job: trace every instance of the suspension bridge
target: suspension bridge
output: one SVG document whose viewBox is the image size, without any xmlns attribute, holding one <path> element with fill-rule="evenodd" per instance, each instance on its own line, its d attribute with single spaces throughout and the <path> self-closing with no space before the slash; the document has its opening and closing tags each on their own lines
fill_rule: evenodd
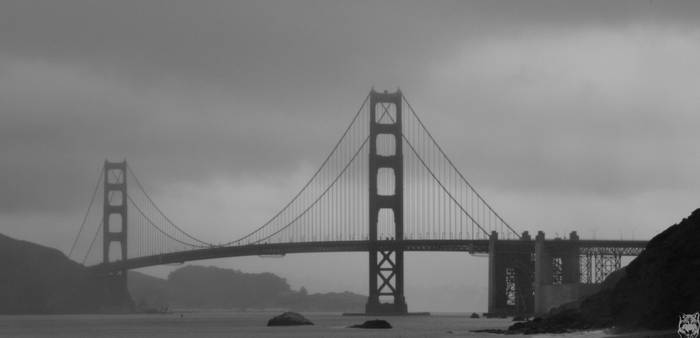
<svg viewBox="0 0 700 338">
<path fill-rule="evenodd" d="M 195 226 L 175 223 L 154 201 L 126 161 L 104 163 L 85 216 L 69 253 L 70 257 L 79 261 L 109 281 L 113 292 L 124 292 L 127 287 L 127 270 L 150 266 L 226 257 L 323 252 L 368 252 L 369 293 L 366 314 L 405 314 L 409 311 L 404 292 L 404 251 L 447 251 L 489 254 L 489 313 L 498 314 L 545 312 L 560 292 L 572 294 L 571 287 L 599 284 L 608 274 L 621 267 L 621 257 L 637 255 L 645 246 L 645 241 L 579 239 L 575 231 L 566 239 L 546 239 L 541 231 L 533 240 L 527 231 L 520 233 L 491 206 L 452 162 L 400 90 L 392 93 L 372 91 L 365 98 L 349 124 L 316 171 L 293 197 L 265 222 L 244 236 L 217 243 L 205 240 L 194 234 Z M 102 208 L 93 207 L 99 195 L 103 198 Z"/>
</svg>

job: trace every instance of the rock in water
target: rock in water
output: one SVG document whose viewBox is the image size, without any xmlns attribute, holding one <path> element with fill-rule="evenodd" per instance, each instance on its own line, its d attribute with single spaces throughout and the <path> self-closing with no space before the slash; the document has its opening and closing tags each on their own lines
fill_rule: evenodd
<svg viewBox="0 0 700 338">
<path fill-rule="evenodd" d="M 360 324 L 349 326 L 352 328 L 375 329 L 390 329 L 392 328 L 391 324 L 384 320 L 374 319 L 376 320 L 372 320 L 366 321 L 362 324 Z"/>
<path fill-rule="evenodd" d="M 274 317 L 268 321 L 267 326 L 284 326 L 305 325 L 314 325 L 313 323 L 299 313 L 291 312 L 286 312 L 282 314 Z"/>
<path fill-rule="evenodd" d="M 478 314 L 474 312 L 474 314 L 473 312 L 470 316 L 470 318 L 475 319 L 476 319 L 480 318 L 479 314 Z"/>
</svg>

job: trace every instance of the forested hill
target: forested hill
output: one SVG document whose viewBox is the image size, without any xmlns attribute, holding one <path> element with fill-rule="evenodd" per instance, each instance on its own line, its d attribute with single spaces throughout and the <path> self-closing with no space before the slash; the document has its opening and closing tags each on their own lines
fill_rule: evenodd
<svg viewBox="0 0 700 338">
<path fill-rule="evenodd" d="M 170 273 L 167 279 L 160 279 L 136 272 L 131 272 L 129 276 L 129 287 L 133 300 L 143 308 L 159 308 L 163 307 L 199 309 L 237 309 L 235 310 L 282 308 L 303 311 L 330 311 L 334 312 L 353 311 L 362 311 L 367 297 L 347 292 L 340 293 L 308 294 L 304 288 L 298 291 L 292 290 L 286 280 L 271 273 L 246 273 L 236 270 L 198 266 L 186 266 Z"/>
</svg>

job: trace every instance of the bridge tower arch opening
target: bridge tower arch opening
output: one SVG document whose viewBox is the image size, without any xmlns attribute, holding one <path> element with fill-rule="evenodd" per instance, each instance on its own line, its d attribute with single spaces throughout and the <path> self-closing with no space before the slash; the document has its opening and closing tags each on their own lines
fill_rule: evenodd
<svg viewBox="0 0 700 338">
<path fill-rule="evenodd" d="M 371 90 L 370 95 L 370 134 L 369 171 L 369 296 L 365 311 L 369 314 L 407 313 L 407 306 L 404 294 L 404 253 L 402 249 L 386 245 L 403 239 L 403 168 L 402 137 L 402 95 L 400 91 L 389 94 L 386 90 L 382 93 Z M 393 235 L 378 239 L 378 229 L 379 217 L 381 209 L 389 209 L 393 214 Z M 393 172 L 393 194 L 378 190 L 378 179 L 382 173 L 387 171 Z M 393 149 L 378 149 L 378 139 L 387 137 L 387 135 L 393 136 Z"/>
</svg>

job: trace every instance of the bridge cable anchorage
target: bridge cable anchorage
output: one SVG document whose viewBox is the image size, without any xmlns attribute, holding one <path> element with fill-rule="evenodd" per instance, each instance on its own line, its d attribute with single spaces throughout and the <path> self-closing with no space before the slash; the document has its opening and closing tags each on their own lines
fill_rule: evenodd
<svg viewBox="0 0 700 338">
<path fill-rule="evenodd" d="M 133 178 L 139 188 L 144 195 L 157 211 L 168 223 L 180 232 L 189 238 L 205 246 L 213 246 L 212 244 L 201 240 L 193 236 L 175 224 L 158 206 L 151 198 L 142 185 L 133 171 L 130 165 L 127 162 L 127 169 Z M 132 199 L 132 203 L 136 204 L 135 203 Z"/>
<path fill-rule="evenodd" d="M 369 140 L 369 135 L 361 145 L 350 160 L 327 188 L 323 191 L 319 197 L 315 200 L 305 209 L 296 217 L 290 222 L 273 233 L 250 244 L 258 244 L 263 241 L 266 240 L 279 233 L 293 224 L 299 219 L 303 216 L 314 206 L 320 201 L 322 197 L 326 195 L 328 192 L 343 175 L 351 164 L 353 163 L 357 156 L 365 146 Z"/>
<path fill-rule="evenodd" d="M 242 241 L 251 237 L 269 225 L 291 206 L 311 184 L 327 164 L 332 157 L 337 151 L 342 142 L 346 137 L 353 126 L 356 122 L 362 111 L 369 99 L 370 95 L 368 94 L 363 101 L 350 123 L 325 159 L 313 175 L 292 199 L 281 209 L 267 221 L 256 229 L 244 236 L 235 240 L 230 241 L 218 246 L 229 246 Z"/>
<path fill-rule="evenodd" d="M 454 164 L 444 151 L 442 148 L 429 131 L 417 114 L 412 106 L 403 94 L 403 101 L 405 102 L 412 114 L 416 119 L 419 124 L 429 137 L 442 155 L 447 161 L 450 166 L 456 171 L 459 176 L 484 204 L 517 238 L 521 237 L 509 224 L 509 223 L 504 220 L 479 193 L 469 182 L 461 172 Z"/>
<path fill-rule="evenodd" d="M 151 226 L 170 239 L 187 246 L 198 248 L 203 248 L 210 247 L 210 245 L 200 245 L 182 241 L 172 236 L 163 230 L 151 220 L 135 202 L 129 194 L 127 194 L 127 199 L 147 221 Z"/>
<path fill-rule="evenodd" d="M 78 232 L 73 242 L 70 250 L 68 256 L 70 258 L 76 246 L 82 232 L 87 221 L 89 214 L 100 186 L 100 183 L 103 177 L 104 172 L 104 164 L 100 166 L 99 171 L 100 172 L 87 209 L 84 216 Z"/>
</svg>

